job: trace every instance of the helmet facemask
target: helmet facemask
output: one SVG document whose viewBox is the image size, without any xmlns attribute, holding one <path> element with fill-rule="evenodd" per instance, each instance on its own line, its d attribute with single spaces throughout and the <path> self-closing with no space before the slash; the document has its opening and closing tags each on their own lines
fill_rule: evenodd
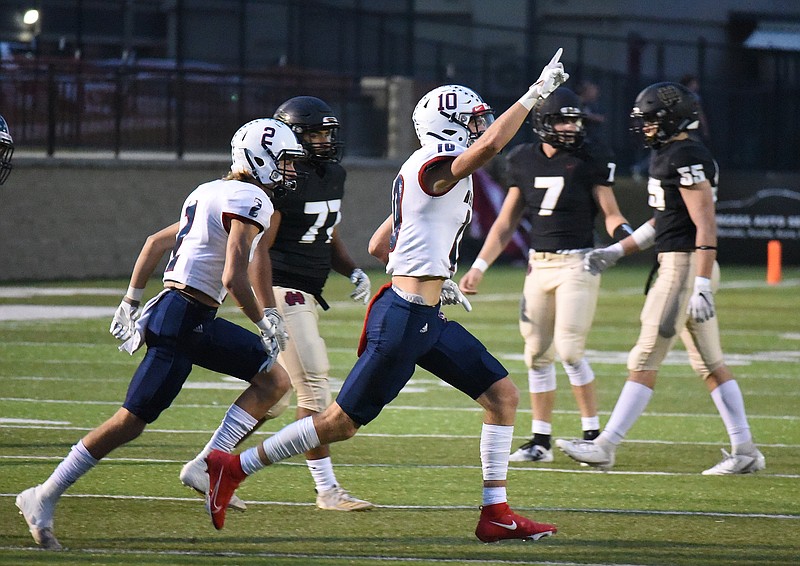
<svg viewBox="0 0 800 566">
<path fill-rule="evenodd" d="M 456 121 L 464 126 L 468 130 L 467 148 L 484 133 L 494 121 L 494 116 L 493 111 L 487 104 L 481 104 L 472 109 L 472 112 L 466 113 L 454 114 L 450 119 Z"/>
<path fill-rule="evenodd" d="M 296 135 L 307 152 L 307 160 L 318 163 L 327 162 L 338 162 L 342 160 L 344 144 L 339 138 L 340 123 L 330 106 L 321 99 L 310 96 L 298 96 L 285 101 L 275 112 L 273 117 L 288 125 Z M 313 142 L 307 139 L 308 134 L 329 131 L 330 135 L 329 140 Z"/>
<path fill-rule="evenodd" d="M 0 140 L 0 185 L 6 181 L 12 169 L 11 159 L 14 152 L 14 144 L 8 143 L 4 140 Z"/>
<path fill-rule="evenodd" d="M 542 117 L 540 127 L 537 132 L 541 139 L 553 147 L 571 150 L 577 149 L 583 145 L 585 138 L 585 131 L 583 123 L 583 115 L 579 108 L 572 107 L 565 107 L 560 109 L 560 112 L 555 114 L 547 114 Z M 556 128 L 561 124 L 574 124 L 575 128 L 566 130 Z"/>
<path fill-rule="evenodd" d="M 548 97 L 537 102 L 532 111 L 533 130 L 543 142 L 557 148 L 572 150 L 578 149 L 583 145 L 586 134 L 584 122 L 585 115 L 579 106 L 581 101 L 574 92 L 563 86 L 558 88 Z M 573 129 L 558 129 L 557 125 L 566 123 L 573 124 Z"/>
<path fill-rule="evenodd" d="M 4 183 L 10 174 L 12 167 L 11 161 L 14 151 L 14 144 L 6 123 L 3 117 L 0 115 L 0 185 Z"/>
<path fill-rule="evenodd" d="M 343 155 L 343 142 L 339 141 L 339 126 L 334 117 L 335 125 L 315 127 L 292 126 L 292 130 L 297 134 L 297 136 L 308 155 L 308 160 L 319 162 L 340 162 Z M 318 135 L 322 133 L 327 133 L 328 141 L 312 141 L 308 138 L 314 134 Z"/>
</svg>

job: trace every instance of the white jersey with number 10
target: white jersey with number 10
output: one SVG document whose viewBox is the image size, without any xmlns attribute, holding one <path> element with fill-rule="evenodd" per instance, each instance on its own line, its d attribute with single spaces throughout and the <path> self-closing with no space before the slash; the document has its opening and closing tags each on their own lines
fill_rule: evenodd
<svg viewBox="0 0 800 566">
<path fill-rule="evenodd" d="M 421 277 L 428 276 L 450 278 L 457 270 L 458 248 L 462 236 L 472 217 L 473 189 L 471 176 L 459 181 L 447 192 L 436 195 L 422 184 L 422 172 L 440 161 L 450 161 L 467 149 L 448 141 L 436 144 L 427 144 L 412 154 L 402 167 L 394 182 L 392 200 L 393 228 L 390 239 L 390 250 L 387 268 L 387 274 Z"/>
</svg>

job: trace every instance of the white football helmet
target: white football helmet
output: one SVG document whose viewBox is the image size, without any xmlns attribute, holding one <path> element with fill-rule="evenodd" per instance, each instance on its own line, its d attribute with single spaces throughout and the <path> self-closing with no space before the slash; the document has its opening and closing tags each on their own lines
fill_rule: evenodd
<svg viewBox="0 0 800 566">
<path fill-rule="evenodd" d="M 299 174 L 295 171 L 287 171 L 284 160 L 289 160 L 307 157 L 305 151 L 288 125 L 274 118 L 261 118 L 249 122 L 240 127 L 231 139 L 232 161 L 231 171 L 248 174 L 261 183 L 271 188 L 295 190 Z"/>
<path fill-rule="evenodd" d="M 424 95 L 415 107 L 412 118 L 417 136 L 422 145 L 447 141 L 463 146 L 470 146 L 494 120 L 493 111 L 490 106 L 483 101 L 479 95 L 469 88 L 458 85 L 446 85 L 437 88 Z"/>
</svg>

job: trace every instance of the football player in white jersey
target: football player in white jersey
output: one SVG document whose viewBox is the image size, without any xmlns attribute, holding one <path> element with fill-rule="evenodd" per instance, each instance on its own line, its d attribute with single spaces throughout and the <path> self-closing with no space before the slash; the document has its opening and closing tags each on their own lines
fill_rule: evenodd
<svg viewBox="0 0 800 566">
<path fill-rule="evenodd" d="M 232 405 L 205 450 L 230 450 L 286 392 L 290 386 L 287 372 L 275 361 L 279 352 L 276 321 L 265 313 L 251 286 L 247 271 L 251 252 L 261 234 L 270 226 L 271 192 L 294 184 L 293 160 L 304 156 L 303 149 L 287 125 L 270 118 L 255 120 L 242 126 L 232 138 L 232 167 L 227 177 L 200 185 L 185 199 L 180 221 L 150 236 L 136 260 L 128 290 L 112 321 L 111 333 L 125 342 L 121 348 L 133 353 L 144 342 L 148 349 L 132 379 L 123 405 L 114 415 L 79 441 L 46 481 L 19 494 L 15 500 L 37 544 L 46 549 L 57 550 L 61 547 L 53 532 L 53 517 L 59 497 L 74 483 L 113 450 L 137 438 L 175 399 L 194 365 L 239 378 L 251 384 Z M 216 316 L 217 310 L 228 293 L 259 330 L 259 335 Z M 140 314 L 139 307 L 147 281 L 165 252 L 172 250 L 163 277 L 165 289 L 145 305 Z"/>
<path fill-rule="evenodd" d="M 323 411 L 331 402 L 328 354 L 318 326 L 318 307 L 329 308 L 321 293 L 332 269 L 346 276 L 357 286 L 350 297 L 365 304 L 369 299 L 370 280 L 364 272 L 357 268 L 337 230 L 346 172 L 339 162 L 344 146 L 338 139 L 339 122 L 332 110 L 324 101 L 312 96 L 298 96 L 285 101 L 272 116 L 289 125 L 306 151 L 306 159 L 294 162 L 295 170 L 305 174 L 302 186 L 274 200 L 275 211 L 250 264 L 251 277 L 256 283 L 265 279 L 272 285 L 255 285 L 254 289 L 264 302 L 275 306 L 284 323 L 289 339 L 282 344 L 278 361 L 288 372 L 297 401 L 296 418 L 302 418 Z M 315 484 L 317 506 L 324 510 L 357 511 L 373 508 L 372 503 L 355 497 L 340 485 L 334 471 L 329 446 L 323 445 L 306 452 L 306 463 Z M 207 479 L 204 450 L 183 467 L 180 475 L 182 483 L 195 487 L 197 478 Z M 267 420 L 279 417 L 289 406 L 293 391 L 289 392 L 268 411 L 257 427 Z M 242 511 L 246 506 L 235 495 L 228 507 Z"/>
<path fill-rule="evenodd" d="M 485 410 L 480 450 L 483 467 L 483 506 L 476 534 L 481 541 L 494 542 L 504 539 L 538 539 L 556 533 L 554 525 L 536 523 L 512 512 L 506 501 L 506 476 L 519 392 L 503 367 L 462 325 L 445 319 L 440 312 L 440 303 L 459 299 L 457 287 L 449 278 L 455 273 L 460 238 L 471 218 L 472 190 L 471 173 L 489 161 L 511 140 L 538 99 L 546 97 L 567 79 L 558 52 L 524 96 L 492 124 L 492 110 L 474 91 L 454 84 L 432 90 L 419 101 L 412 117 L 421 146 L 402 166 L 392 188 L 392 213 L 371 238 L 370 253 L 386 261 L 393 282 L 383 287 L 371 301 L 359 350 L 360 357 L 348 376 L 336 400 L 323 413 L 295 421 L 264 442 L 235 456 L 215 450 L 207 457 L 214 510 L 211 517 L 215 528 L 223 528 L 227 502 L 240 482 L 259 469 L 317 446 L 350 438 L 397 396 L 419 365 L 475 399 Z"/>
</svg>

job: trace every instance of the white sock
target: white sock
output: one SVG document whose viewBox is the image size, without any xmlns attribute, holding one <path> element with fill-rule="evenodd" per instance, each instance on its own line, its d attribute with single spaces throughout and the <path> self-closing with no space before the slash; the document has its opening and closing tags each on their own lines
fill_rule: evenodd
<svg viewBox="0 0 800 566">
<path fill-rule="evenodd" d="M 317 494 L 326 491 L 338 485 L 333 469 L 332 462 L 330 456 L 325 458 L 313 460 L 306 460 L 306 463 L 315 483 Z"/>
<path fill-rule="evenodd" d="M 513 435 L 514 426 L 494 425 L 483 423 L 480 442 L 480 451 L 484 481 L 506 481 L 507 475 L 509 458 Z M 483 504 L 488 505 L 505 501 L 505 487 L 501 492 L 494 488 L 484 488 L 483 495 Z M 502 496 L 502 501 L 498 500 Z"/>
<path fill-rule="evenodd" d="M 628 380 L 625 384 L 607 423 L 597 440 L 601 444 L 608 443 L 614 446 L 620 444 L 629 430 L 644 411 L 652 396 L 653 390 L 645 385 Z"/>
<path fill-rule="evenodd" d="M 600 428 L 599 416 L 593 416 L 591 417 L 581 417 L 581 422 L 582 430 L 585 431 L 595 430 L 599 430 Z"/>
<path fill-rule="evenodd" d="M 286 426 L 273 436 L 265 440 L 262 444 L 264 450 L 270 463 L 276 463 L 292 456 L 298 455 L 321 445 L 313 423 L 313 419 L 309 416 L 294 422 Z M 241 453 L 240 458 L 243 471 L 248 475 L 266 466 L 258 456 L 256 446 Z"/>
<path fill-rule="evenodd" d="M 62 494 L 81 477 L 94 467 L 99 461 L 92 456 L 88 451 L 81 440 L 76 445 L 72 446 L 70 453 L 66 456 L 56 468 L 48 479 L 42 485 L 41 493 L 42 497 L 47 498 L 59 497 Z"/>
<path fill-rule="evenodd" d="M 716 387 L 710 394 L 721 416 L 729 437 L 734 453 L 738 453 L 736 447 L 744 447 L 746 452 L 752 452 L 752 437 L 745 411 L 743 397 L 737 382 L 732 379 Z"/>
<path fill-rule="evenodd" d="M 532 420 L 532 433 L 537 434 L 552 435 L 552 423 L 544 421 L 538 420 Z"/>
<path fill-rule="evenodd" d="M 482 504 L 484 506 L 507 502 L 507 495 L 505 487 L 483 487 Z"/>
<path fill-rule="evenodd" d="M 229 408 L 219 426 L 207 444 L 203 449 L 195 458 L 195 460 L 204 460 L 213 449 L 219 450 L 224 452 L 231 453 L 239 441 L 251 431 L 259 421 L 235 404 L 232 404 Z"/>
</svg>

